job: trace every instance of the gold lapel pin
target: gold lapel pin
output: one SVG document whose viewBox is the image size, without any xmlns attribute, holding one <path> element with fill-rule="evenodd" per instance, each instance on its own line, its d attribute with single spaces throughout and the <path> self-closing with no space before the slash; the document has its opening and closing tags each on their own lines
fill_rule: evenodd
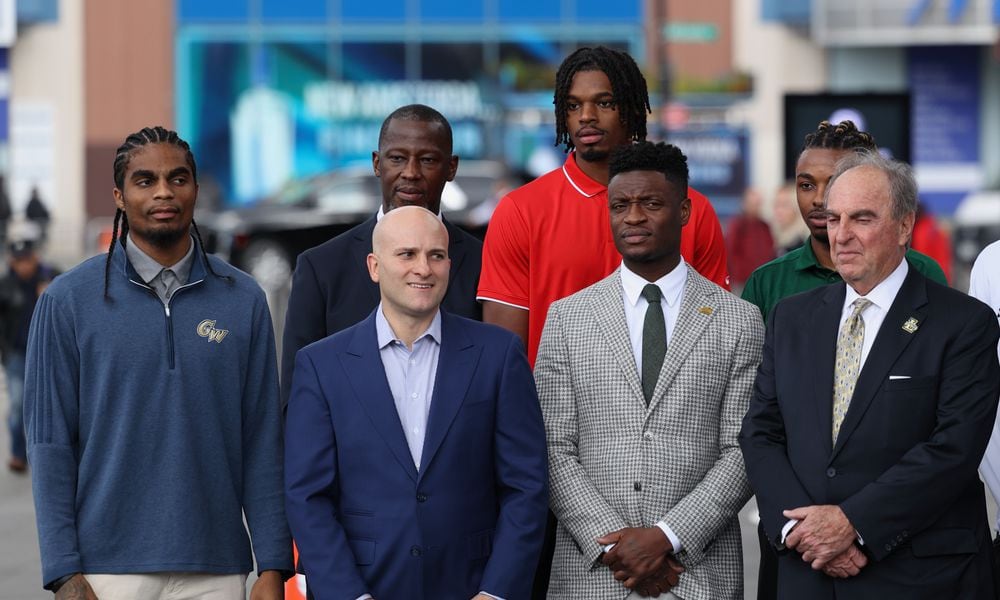
<svg viewBox="0 0 1000 600">
<path fill-rule="evenodd" d="M 902 326 L 903 330 L 910 334 L 915 333 L 918 329 L 918 322 L 916 318 L 910 317 Z"/>
<path fill-rule="evenodd" d="M 710 315 L 713 313 L 713 309 L 711 307 L 707 306 L 702 306 L 697 309 L 699 313 L 706 315 Z"/>
</svg>

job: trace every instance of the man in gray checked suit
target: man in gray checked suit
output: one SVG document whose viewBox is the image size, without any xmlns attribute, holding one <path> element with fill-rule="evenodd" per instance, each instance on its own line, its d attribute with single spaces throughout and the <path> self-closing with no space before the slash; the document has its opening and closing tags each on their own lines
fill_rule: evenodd
<svg viewBox="0 0 1000 600">
<path fill-rule="evenodd" d="M 612 233 L 624 264 L 606 279 L 550 306 L 534 371 L 545 421 L 549 455 L 550 503 L 559 523 L 548 599 L 620 599 L 643 596 L 688 600 L 742 599 L 743 572 L 738 512 L 751 495 L 737 438 L 749 400 L 764 338 L 760 311 L 705 279 L 684 263 L 679 252 L 681 232 L 691 210 L 686 194 L 688 174 L 685 156 L 674 146 L 644 142 L 617 150 L 610 164 L 609 203 Z"/>
</svg>

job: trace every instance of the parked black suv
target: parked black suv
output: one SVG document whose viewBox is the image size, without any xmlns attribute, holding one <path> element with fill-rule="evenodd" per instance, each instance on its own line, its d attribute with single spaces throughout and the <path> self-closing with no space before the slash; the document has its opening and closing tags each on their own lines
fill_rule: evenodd
<svg viewBox="0 0 1000 600">
<path fill-rule="evenodd" d="M 292 182 L 277 193 L 252 206 L 198 215 L 197 220 L 208 250 L 254 276 L 266 291 L 274 293 L 288 285 L 298 254 L 327 240 L 366 220 L 377 211 L 381 200 L 379 182 L 370 169 L 360 167 L 330 173 Z M 509 185 L 506 170 L 499 161 L 460 161 L 457 178 L 446 185 L 442 198 L 442 210 L 450 220 L 478 237 L 482 238 L 501 189 Z"/>
</svg>

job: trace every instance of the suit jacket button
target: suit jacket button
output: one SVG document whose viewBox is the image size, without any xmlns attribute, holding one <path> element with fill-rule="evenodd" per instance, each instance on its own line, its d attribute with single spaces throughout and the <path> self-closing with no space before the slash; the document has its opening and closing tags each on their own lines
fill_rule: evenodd
<svg viewBox="0 0 1000 600">
<path fill-rule="evenodd" d="M 413 557 L 420 557 L 422 553 L 421 549 L 417 546 L 413 546 L 412 548 L 411 546 L 410 552 Z"/>
<path fill-rule="evenodd" d="M 827 469 L 826 474 L 828 478 L 832 478 L 836 476 L 837 472 L 835 468 L 832 467 Z"/>
<path fill-rule="evenodd" d="M 643 439 L 647 441 L 652 441 L 654 436 L 651 432 L 645 432 L 643 435 Z"/>
<path fill-rule="evenodd" d="M 892 551 L 893 547 L 892 544 L 886 544 L 885 546 L 885 550 L 888 552 Z"/>
<path fill-rule="evenodd" d="M 637 492 L 642 490 L 642 486 L 641 482 L 637 481 L 635 481 L 633 485 L 633 487 L 634 491 L 638 491 Z"/>
<path fill-rule="evenodd" d="M 426 501 L 428 497 L 424 494 L 417 494 L 416 499 L 418 502 L 422 503 Z"/>
</svg>

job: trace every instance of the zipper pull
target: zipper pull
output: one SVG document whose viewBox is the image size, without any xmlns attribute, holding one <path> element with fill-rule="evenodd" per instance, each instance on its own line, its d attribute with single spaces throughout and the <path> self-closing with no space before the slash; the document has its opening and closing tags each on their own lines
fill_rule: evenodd
<svg viewBox="0 0 1000 600">
<path fill-rule="evenodd" d="M 168 318 L 171 316 L 170 313 L 170 309 L 168 305 L 164 305 L 165 313 Z"/>
</svg>

